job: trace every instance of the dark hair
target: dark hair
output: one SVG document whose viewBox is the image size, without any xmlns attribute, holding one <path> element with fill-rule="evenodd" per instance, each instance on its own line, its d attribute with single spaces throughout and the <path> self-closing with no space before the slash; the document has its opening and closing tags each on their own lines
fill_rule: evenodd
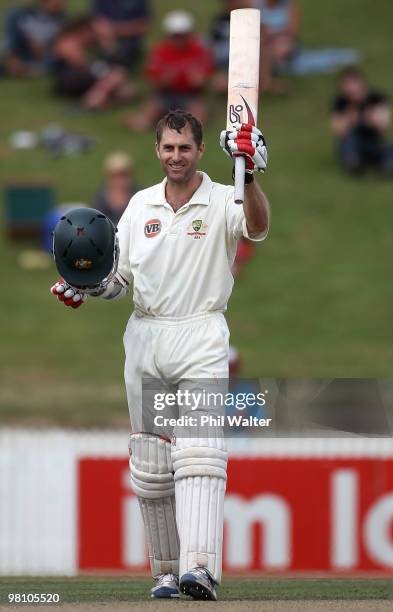
<svg viewBox="0 0 393 612">
<path fill-rule="evenodd" d="M 388 96 L 381 92 L 375 91 L 373 91 L 368 94 L 364 106 L 364 108 L 369 108 L 374 107 L 380 105 L 384 105 L 389 103 L 389 99 Z"/>
<path fill-rule="evenodd" d="M 194 140 L 198 148 L 199 148 L 203 140 L 203 130 L 201 122 L 189 112 L 179 109 L 168 111 L 168 113 L 158 121 L 156 128 L 156 142 L 159 144 L 161 140 L 164 128 L 167 127 L 180 133 L 183 128 L 188 124 L 190 126 Z"/>
<path fill-rule="evenodd" d="M 357 79 L 365 80 L 365 78 L 363 72 L 356 66 L 350 66 L 345 68 L 339 73 L 338 77 L 340 81 L 348 77 L 359 78 Z"/>
</svg>

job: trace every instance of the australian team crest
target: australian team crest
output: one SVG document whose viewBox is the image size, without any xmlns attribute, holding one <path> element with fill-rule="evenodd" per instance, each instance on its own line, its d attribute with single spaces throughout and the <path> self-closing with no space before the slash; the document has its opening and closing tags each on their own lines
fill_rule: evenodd
<svg viewBox="0 0 393 612">
<path fill-rule="evenodd" d="M 193 238 L 198 240 L 202 238 L 206 237 L 208 225 L 201 220 L 201 219 L 197 219 L 192 221 L 190 225 L 187 228 L 187 236 L 189 236 Z"/>
<path fill-rule="evenodd" d="M 192 226 L 195 232 L 199 232 L 199 231 L 201 228 L 202 224 L 202 220 L 195 220 L 192 222 Z"/>
</svg>

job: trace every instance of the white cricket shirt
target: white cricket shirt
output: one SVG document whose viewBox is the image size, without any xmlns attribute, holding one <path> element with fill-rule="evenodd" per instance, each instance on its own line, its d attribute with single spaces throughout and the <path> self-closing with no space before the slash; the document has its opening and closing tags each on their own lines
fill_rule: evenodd
<svg viewBox="0 0 393 612">
<path fill-rule="evenodd" d="M 206 312 L 225 311 L 233 286 L 232 266 L 236 252 L 237 240 L 242 236 L 248 237 L 243 207 L 234 203 L 234 187 L 213 183 L 206 173 L 201 173 L 203 177 L 201 184 L 188 203 L 175 212 L 166 200 L 165 193 L 166 177 L 161 183 L 138 192 L 133 196 L 118 225 L 120 252 L 118 271 L 129 283 L 133 282 L 135 308 L 148 315 L 167 317 L 184 317 Z M 252 240 L 259 241 L 266 237 L 267 231 Z"/>
</svg>

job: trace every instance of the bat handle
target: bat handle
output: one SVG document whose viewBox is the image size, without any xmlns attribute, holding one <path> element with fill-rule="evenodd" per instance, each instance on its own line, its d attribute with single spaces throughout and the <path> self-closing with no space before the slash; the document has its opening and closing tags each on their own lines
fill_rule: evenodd
<svg viewBox="0 0 393 612">
<path fill-rule="evenodd" d="M 236 204 L 243 204 L 244 200 L 245 171 L 245 157 L 241 155 L 235 157 L 235 187 L 234 200 Z"/>
</svg>

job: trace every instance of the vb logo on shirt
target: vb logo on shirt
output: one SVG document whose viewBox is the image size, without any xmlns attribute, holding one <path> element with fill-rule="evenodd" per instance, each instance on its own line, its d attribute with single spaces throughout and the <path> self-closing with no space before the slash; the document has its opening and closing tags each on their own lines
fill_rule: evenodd
<svg viewBox="0 0 393 612">
<path fill-rule="evenodd" d="M 151 219 L 145 223 L 144 229 L 144 233 L 146 237 L 150 238 L 155 236 L 160 233 L 161 229 L 161 221 L 158 219 Z"/>
</svg>

